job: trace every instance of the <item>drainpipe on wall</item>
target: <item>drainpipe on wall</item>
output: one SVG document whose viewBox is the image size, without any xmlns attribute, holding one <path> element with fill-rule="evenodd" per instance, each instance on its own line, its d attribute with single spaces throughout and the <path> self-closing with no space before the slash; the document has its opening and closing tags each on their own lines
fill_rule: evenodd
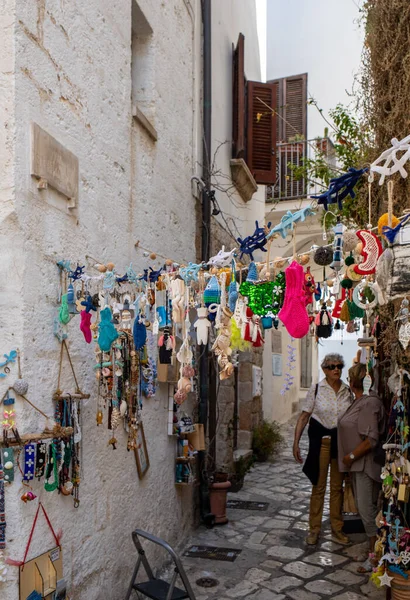
<svg viewBox="0 0 410 600">
<path fill-rule="evenodd" d="M 211 0 L 201 0 L 203 31 L 203 164 L 202 177 L 205 184 L 201 192 L 202 208 L 201 253 L 201 260 L 207 262 L 210 257 L 210 238 L 211 216 L 210 204 L 211 176 L 210 172 L 211 164 L 210 158 L 211 142 L 212 93 L 211 46 Z M 203 424 L 206 432 L 208 423 L 209 377 L 209 367 L 208 346 L 202 347 L 200 357 L 199 370 L 200 401 L 199 408 L 199 423 Z M 206 452 L 199 452 L 200 476 L 200 502 L 201 518 L 207 526 L 212 526 L 214 522 L 214 517 L 210 512 L 209 489 L 206 474 Z"/>
</svg>

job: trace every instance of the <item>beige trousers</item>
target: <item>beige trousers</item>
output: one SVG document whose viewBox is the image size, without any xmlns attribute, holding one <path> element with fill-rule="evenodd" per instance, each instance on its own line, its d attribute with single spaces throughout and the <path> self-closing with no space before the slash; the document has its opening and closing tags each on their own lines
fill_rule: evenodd
<svg viewBox="0 0 410 600">
<path fill-rule="evenodd" d="M 328 438 L 323 438 L 320 452 L 319 477 L 317 485 L 313 486 L 310 503 L 310 507 L 309 524 L 311 532 L 319 533 L 321 529 L 324 501 L 326 490 L 328 472 L 330 467 L 330 519 L 331 527 L 334 532 L 340 532 L 343 527 L 342 509 L 343 499 L 343 474 L 339 472 L 337 459 L 331 459 L 331 440 Z"/>
</svg>

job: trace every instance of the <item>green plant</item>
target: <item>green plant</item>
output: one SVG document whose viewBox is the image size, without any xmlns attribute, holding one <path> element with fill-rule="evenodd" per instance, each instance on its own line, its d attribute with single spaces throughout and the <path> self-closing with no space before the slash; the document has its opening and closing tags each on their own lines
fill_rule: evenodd
<svg viewBox="0 0 410 600">
<path fill-rule="evenodd" d="M 275 421 L 271 422 L 263 421 L 260 425 L 255 428 L 253 432 L 252 449 L 256 460 L 260 462 L 266 461 L 271 458 L 277 446 L 283 441 L 283 437 L 280 431 L 280 425 Z"/>
<path fill-rule="evenodd" d="M 240 457 L 238 461 L 235 462 L 235 475 L 237 480 L 243 480 L 246 475 L 252 467 L 255 461 L 254 455 L 246 458 Z"/>
</svg>

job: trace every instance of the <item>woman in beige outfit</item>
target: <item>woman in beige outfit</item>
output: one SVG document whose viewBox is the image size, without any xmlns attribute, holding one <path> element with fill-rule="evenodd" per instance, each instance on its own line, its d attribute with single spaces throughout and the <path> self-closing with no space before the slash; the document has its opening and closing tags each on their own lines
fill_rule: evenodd
<svg viewBox="0 0 410 600">
<path fill-rule="evenodd" d="M 340 379 L 344 365 L 343 357 L 339 354 L 327 354 L 321 364 L 325 377 L 316 385 L 312 386 L 307 395 L 303 405 L 302 412 L 296 424 L 293 451 L 296 462 L 303 463 L 299 447 L 299 441 L 308 422 L 309 450 L 303 470 L 313 484 L 310 503 L 309 526 L 309 533 L 306 539 L 307 545 L 316 545 L 320 535 L 328 472 L 330 467 L 330 520 L 332 531 L 332 540 L 340 544 L 347 545 L 350 541 L 343 532 L 342 504 L 343 498 L 342 488 L 343 484 L 343 475 L 339 472 L 337 456 L 337 427 L 338 421 L 351 404 L 351 394 L 348 386 Z"/>
<path fill-rule="evenodd" d="M 385 413 L 383 405 L 376 393 L 371 390 L 364 395 L 363 382 L 367 372 L 365 365 L 359 363 L 349 369 L 349 385 L 356 399 L 340 420 L 338 428 L 339 466 L 341 471 L 350 472 L 357 508 L 369 540 L 369 559 L 357 571 L 362 572 L 372 571 L 371 560 L 377 536 L 377 529 L 376 520 L 378 504 L 378 498 L 381 487 L 381 466 L 374 461 L 374 452 L 385 429 Z"/>
</svg>

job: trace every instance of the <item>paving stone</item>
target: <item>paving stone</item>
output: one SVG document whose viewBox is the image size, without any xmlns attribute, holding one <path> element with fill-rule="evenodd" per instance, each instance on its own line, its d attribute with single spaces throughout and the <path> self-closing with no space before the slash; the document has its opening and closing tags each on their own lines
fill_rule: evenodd
<svg viewBox="0 0 410 600">
<path fill-rule="evenodd" d="M 257 551 L 265 551 L 267 547 L 267 545 L 261 544 L 253 544 L 249 542 L 244 543 L 244 547 L 250 550 Z"/>
<path fill-rule="evenodd" d="M 250 568 L 246 574 L 246 580 L 248 580 L 252 582 L 257 584 L 263 582 L 261 581 L 265 581 L 271 577 L 271 573 L 268 572 L 258 568 Z"/>
<path fill-rule="evenodd" d="M 348 591 L 344 593 L 333 598 L 331 599 L 334 600 L 367 600 L 365 596 L 356 593 L 351 591 Z"/>
<path fill-rule="evenodd" d="M 303 581 L 295 577 L 291 576 L 283 576 L 274 579 L 273 581 L 267 581 L 262 583 L 263 586 L 275 592 L 281 592 L 290 588 L 294 588 L 302 585 Z"/>
<path fill-rule="evenodd" d="M 323 543 L 320 545 L 320 550 L 323 550 L 331 552 L 336 552 L 344 548 L 344 547 L 332 541 L 328 541 Z"/>
<path fill-rule="evenodd" d="M 385 600 L 386 596 L 386 587 L 383 586 L 377 589 L 374 584 L 369 581 L 367 584 L 361 586 L 360 589 L 362 593 L 366 596 L 371 598 L 371 600 Z"/>
<path fill-rule="evenodd" d="M 267 560 L 262 563 L 261 563 L 260 567 L 266 568 L 270 569 L 275 570 L 283 566 L 283 563 L 278 561 L 272 560 Z"/>
<path fill-rule="evenodd" d="M 298 517 L 302 514 L 301 511 L 289 509 L 287 509 L 279 511 L 279 515 L 283 515 L 287 517 Z"/>
<path fill-rule="evenodd" d="M 326 566 L 336 566 L 343 563 L 347 561 L 346 557 L 323 551 L 319 551 L 305 557 L 304 560 L 312 564 L 328 567 Z"/>
<path fill-rule="evenodd" d="M 263 589 L 265 590 L 260 590 L 256 592 L 257 593 L 250 596 L 248 596 L 246 600 L 284 600 L 286 599 L 285 595 L 281 594 L 277 594 L 267 589 Z"/>
<path fill-rule="evenodd" d="M 293 560 L 297 559 L 304 554 L 304 550 L 300 548 L 293 548 L 286 546 L 273 546 L 266 551 L 267 555 L 276 558 L 284 560 Z"/>
<path fill-rule="evenodd" d="M 346 586 L 356 585 L 362 583 L 366 579 L 366 575 L 361 575 L 355 574 L 347 570 L 343 569 L 330 574 L 326 576 L 326 578 L 336 583 Z M 374 585 L 372 589 L 375 589 Z"/>
<path fill-rule="evenodd" d="M 308 531 L 309 529 L 309 525 L 308 523 L 299 521 L 300 522 L 296 522 L 293 526 L 293 529 L 295 529 L 303 531 Z"/>
<path fill-rule="evenodd" d="M 240 521 L 244 524 L 246 524 L 246 526 L 251 525 L 260 526 L 268 520 L 269 520 L 269 517 L 254 516 L 250 516 Z"/>
<path fill-rule="evenodd" d="M 289 563 L 283 567 L 283 570 L 291 574 L 305 579 L 309 579 L 313 577 L 317 576 L 323 573 L 323 569 L 322 568 L 307 564 L 301 561 L 297 561 Z"/>
<path fill-rule="evenodd" d="M 249 581 L 244 580 L 239 583 L 232 589 L 226 592 L 226 595 L 230 598 L 242 598 L 254 592 L 258 589 L 257 585 Z"/>
<path fill-rule="evenodd" d="M 260 544 L 266 536 L 267 534 L 264 532 L 256 531 L 250 536 L 249 541 L 251 543 L 256 544 Z"/>
<path fill-rule="evenodd" d="M 286 521 L 281 519 L 277 519 L 275 518 L 267 521 L 263 524 L 263 528 L 272 529 L 287 529 L 290 527 L 291 523 L 290 521 Z"/>
<path fill-rule="evenodd" d="M 359 558 L 361 559 L 362 556 L 364 561 L 367 557 L 368 553 L 368 543 L 367 541 L 362 543 L 356 544 L 354 545 L 344 549 L 343 554 L 352 558 Z"/>
<path fill-rule="evenodd" d="M 335 594 L 343 590 L 344 588 L 329 581 L 321 579 L 315 580 L 308 583 L 305 586 L 306 589 L 312 592 L 329 595 L 329 596 Z"/>
<path fill-rule="evenodd" d="M 320 600 L 321 598 L 319 595 L 315 594 L 304 589 L 298 588 L 296 589 L 287 591 L 287 596 L 293 600 Z"/>
</svg>

